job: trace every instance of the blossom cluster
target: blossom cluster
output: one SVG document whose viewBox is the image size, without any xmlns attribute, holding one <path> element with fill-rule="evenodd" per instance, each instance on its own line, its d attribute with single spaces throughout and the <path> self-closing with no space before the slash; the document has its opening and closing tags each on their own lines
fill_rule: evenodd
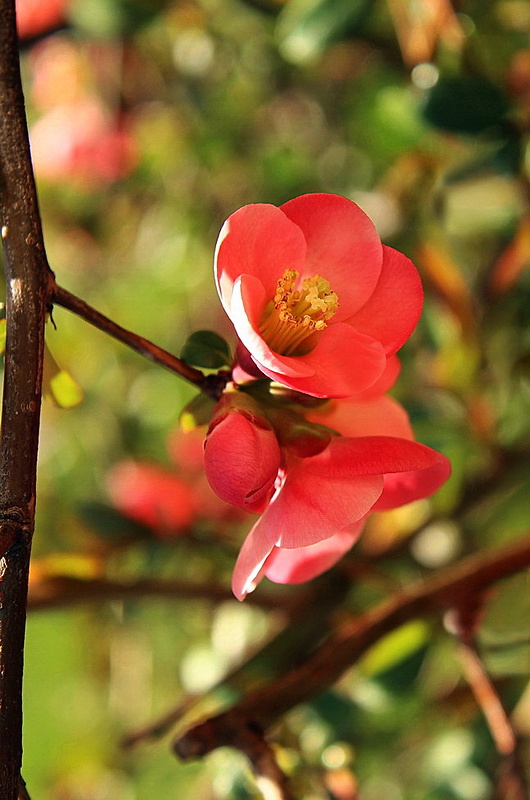
<svg viewBox="0 0 530 800">
<path fill-rule="evenodd" d="M 233 573 L 233 592 L 241 600 L 265 576 L 279 583 L 295 583 L 308 580 L 333 566 L 355 543 L 370 512 L 394 508 L 434 493 L 451 474 L 448 459 L 415 440 L 406 412 L 388 393 L 399 373 L 398 349 L 405 343 L 419 321 L 423 299 L 421 282 L 415 266 L 406 256 L 382 243 L 372 221 L 357 205 L 344 197 L 328 194 L 308 194 L 281 205 L 257 204 L 243 207 L 230 216 L 220 232 L 215 255 L 215 275 L 220 299 L 234 326 L 239 342 L 232 377 L 212 416 L 204 446 L 205 473 L 212 488 L 224 501 L 259 514 L 242 547 Z"/>
</svg>

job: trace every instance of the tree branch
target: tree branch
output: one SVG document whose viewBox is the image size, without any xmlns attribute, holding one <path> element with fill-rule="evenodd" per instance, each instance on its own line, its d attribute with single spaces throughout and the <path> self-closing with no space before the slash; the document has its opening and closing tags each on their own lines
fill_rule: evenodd
<svg viewBox="0 0 530 800">
<path fill-rule="evenodd" d="M 200 583 L 194 584 L 184 581 L 153 580 L 145 579 L 112 580 L 104 578 L 79 578 L 67 575 L 45 575 L 30 582 L 28 601 L 28 611 L 48 610 L 84 602 L 98 603 L 118 599 L 137 598 L 141 596 L 162 597 L 180 599 L 184 598 L 203 599 L 219 602 L 234 600 L 233 594 L 229 588 L 218 585 Z M 250 603 L 262 608 L 283 610 L 289 609 L 293 599 L 280 594 L 271 596 L 261 593 L 254 598 L 249 598 Z"/>
<path fill-rule="evenodd" d="M 111 336 L 150 360 L 179 375 L 194 385 L 204 393 L 215 399 L 219 398 L 229 378 L 228 374 L 222 373 L 206 375 L 167 351 L 144 338 L 120 326 L 93 308 L 84 301 L 62 288 L 56 285 L 54 291 L 53 302 L 71 311 L 95 327 Z"/>
<path fill-rule="evenodd" d="M 229 744 L 225 739 L 227 731 L 238 721 L 251 721 L 265 729 L 293 707 L 319 694 L 331 685 L 373 645 L 386 634 L 412 619 L 442 612 L 461 605 L 469 606 L 470 600 L 494 583 L 530 566 L 530 534 L 523 539 L 500 548 L 468 557 L 430 577 L 402 590 L 350 621 L 341 625 L 298 667 L 288 672 L 275 682 L 247 695 L 229 710 L 196 726 L 175 741 L 173 750 L 183 759 L 201 757 L 217 747 Z"/>
<path fill-rule="evenodd" d="M 486 669 L 476 644 L 475 633 L 480 621 L 482 606 L 482 598 L 477 598 L 477 603 L 472 607 L 456 609 L 447 615 L 446 628 L 456 636 L 463 673 L 484 716 L 497 751 L 502 759 L 498 773 L 498 797 L 508 800 L 523 800 L 528 797 L 528 790 L 519 752 L 519 744 L 515 730 L 497 689 Z"/>
<path fill-rule="evenodd" d="M 45 320 L 51 298 L 53 276 L 46 259 L 36 193 L 31 164 L 19 63 L 14 0 L 0 0 L 0 218 L 6 280 L 7 334 L 0 448 L 0 550 L 1 562 L 0 671 L 0 784 L 4 800 L 14 800 L 18 797 L 22 748 L 22 705 L 21 700 L 26 601 L 30 550 L 34 524 L 36 472 L 40 415 Z"/>
</svg>

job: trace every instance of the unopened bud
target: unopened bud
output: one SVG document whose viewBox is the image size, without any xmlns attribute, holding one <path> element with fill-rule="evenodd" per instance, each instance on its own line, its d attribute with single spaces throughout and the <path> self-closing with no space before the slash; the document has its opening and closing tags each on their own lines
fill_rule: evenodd
<svg viewBox="0 0 530 800">
<path fill-rule="evenodd" d="M 236 393 L 222 399 L 218 407 L 218 412 L 211 424 L 205 441 L 204 452 L 204 463 L 206 476 L 214 492 L 223 500 L 251 511 L 262 511 L 271 496 L 280 466 L 281 452 L 275 433 L 268 421 L 259 412 L 259 406 L 245 397 L 239 398 Z"/>
</svg>

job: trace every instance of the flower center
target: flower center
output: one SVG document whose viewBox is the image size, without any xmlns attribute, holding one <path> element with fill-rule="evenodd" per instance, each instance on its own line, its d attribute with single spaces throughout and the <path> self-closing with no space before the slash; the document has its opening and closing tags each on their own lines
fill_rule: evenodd
<svg viewBox="0 0 530 800">
<path fill-rule="evenodd" d="M 329 320 L 334 316 L 339 304 L 337 294 L 331 290 L 329 282 L 318 274 L 298 282 L 298 272 L 294 270 L 286 270 L 278 281 L 274 299 L 266 305 L 260 326 L 260 332 L 270 348 L 282 355 L 303 355 L 311 350 L 314 343 L 308 340 L 314 334 L 325 329 Z"/>
</svg>

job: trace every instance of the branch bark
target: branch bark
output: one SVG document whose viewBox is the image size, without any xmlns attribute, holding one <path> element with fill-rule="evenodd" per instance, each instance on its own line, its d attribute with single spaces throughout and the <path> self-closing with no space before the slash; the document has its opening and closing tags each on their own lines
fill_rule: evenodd
<svg viewBox="0 0 530 800">
<path fill-rule="evenodd" d="M 52 295 L 53 276 L 46 259 L 36 193 L 31 164 L 23 95 L 20 74 L 14 0 L 0 0 L 0 219 L 6 282 L 7 339 L 5 357 L 4 391 L 0 440 L 0 603 L 0 784 L 4 800 L 14 800 L 18 797 L 22 748 L 22 685 L 26 603 L 30 552 L 34 523 L 36 471 L 40 415 L 45 319 Z"/>
</svg>

